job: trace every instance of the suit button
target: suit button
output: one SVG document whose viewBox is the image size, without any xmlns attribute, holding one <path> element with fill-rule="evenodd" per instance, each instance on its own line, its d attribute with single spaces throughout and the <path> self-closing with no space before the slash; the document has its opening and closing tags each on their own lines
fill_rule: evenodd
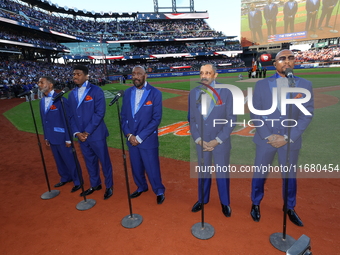
<svg viewBox="0 0 340 255">
<path fill-rule="evenodd" d="M 277 132 L 280 133 L 280 131 Z"/>
</svg>

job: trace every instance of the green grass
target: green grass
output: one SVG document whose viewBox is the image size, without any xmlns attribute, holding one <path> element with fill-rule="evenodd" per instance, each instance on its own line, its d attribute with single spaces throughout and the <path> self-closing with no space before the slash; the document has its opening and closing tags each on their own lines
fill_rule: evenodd
<svg viewBox="0 0 340 255">
<path fill-rule="evenodd" d="M 310 125 L 304 133 L 303 138 L 303 147 L 300 153 L 300 157 L 299 164 L 340 164 L 340 145 L 339 147 L 340 139 L 338 135 L 340 128 L 340 117 L 339 115 L 340 105 L 339 101 L 337 104 L 329 106 L 324 108 L 316 109 L 314 117 Z M 337 97 L 340 101 L 340 92 L 338 89 L 337 91 L 327 92 L 323 93 L 325 94 Z"/>
<path fill-rule="evenodd" d="M 340 125 L 339 110 L 340 112 L 340 103 L 328 107 L 315 110 L 315 115 L 312 122 L 303 135 L 303 148 L 300 153 L 299 164 L 320 164 L 339 163 L 339 159 L 340 151 L 338 133 Z M 190 136 L 177 136 L 172 133 L 160 137 L 160 156 L 186 161 L 190 161 Z M 255 157 L 255 147 L 251 137 L 244 137 L 233 135 L 232 139 L 231 164 L 243 164 L 252 165 Z M 12 109 L 3 114 L 20 130 L 33 133 L 35 132 L 30 109 L 28 103 L 25 102 Z M 296 74 L 312 81 L 314 88 L 326 87 L 340 84 L 339 79 L 339 74 L 324 75 L 316 74 L 307 74 L 311 72 L 339 71 L 340 68 L 321 68 L 317 69 L 303 69 L 295 70 Z M 115 148 L 121 148 L 121 145 L 116 105 L 111 106 L 107 106 L 105 121 L 108 127 L 110 134 L 108 141 L 109 146 Z M 163 107 L 163 117 L 160 127 L 187 120 L 187 111 L 178 111 Z M 190 90 L 190 83 L 193 87 L 197 82 L 198 76 L 193 76 L 189 78 L 185 77 L 175 77 L 175 80 L 186 80 L 178 83 L 156 84 L 157 87 L 182 89 L 183 90 Z M 235 74 L 220 75 L 219 83 L 223 83 L 236 85 L 243 90 L 254 85 L 256 82 L 237 82 L 239 78 L 235 78 Z M 39 111 L 38 101 L 33 101 L 32 103 L 39 133 L 42 134 L 41 121 Z M 120 90 L 124 90 L 130 86 L 114 83 L 102 87 L 103 90 L 108 90 L 112 92 Z M 177 94 L 162 92 L 163 100 L 178 96 Z M 340 99 L 340 91 L 334 91 L 325 93 L 336 97 Z M 156 81 L 168 81 L 169 78 L 148 79 L 151 84 Z M 239 120 L 249 119 L 249 113 L 243 116 L 239 116 Z M 272 71 L 267 73 L 270 75 L 275 72 Z M 106 99 L 108 105 L 111 99 Z"/>
</svg>

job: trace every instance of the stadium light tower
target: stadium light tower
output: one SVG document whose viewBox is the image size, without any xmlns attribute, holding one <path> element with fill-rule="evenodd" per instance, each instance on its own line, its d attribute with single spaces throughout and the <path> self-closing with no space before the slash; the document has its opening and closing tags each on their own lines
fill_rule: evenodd
<svg viewBox="0 0 340 255">
<path fill-rule="evenodd" d="M 189 9 L 189 12 L 194 12 L 194 0 L 189 0 L 190 2 L 190 6 L 188 7 L 177 7 L 177 5 L 176 0 L 172 0 L 172 7 L 159 7 L 158 2 L 158 0 L 153 0 L 154 4 L 154 12 L 156 12 L 156 13 L 160 11 L 160 9 L 166 9 L 170 10 L 174 13 L 175 13 L 179 10 L 177 9 Z"/>
<path fill-rule="evenodd" d="M 176 4 L 176 0 L 172 0 L 172 11 L 173 13 L 177 12 Z"/>
<path fill-rule="evenodd" d="M 158 0 L 154 0 L 153 3 L 154 1 L 154 12 L 157 13 L 158 11 Z"/>
</svg>

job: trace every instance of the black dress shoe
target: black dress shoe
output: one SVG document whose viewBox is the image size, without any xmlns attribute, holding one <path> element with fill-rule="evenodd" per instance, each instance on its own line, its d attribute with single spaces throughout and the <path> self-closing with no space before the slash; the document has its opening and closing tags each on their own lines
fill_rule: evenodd
<svg viewBox="0 0 340 255">
<path fill-rule="evenodd" d="M 297 214 L 293 209 L 288 209 L 287 213 L 291 222 L 298 226 L 302 227 L 303 225 L 302 221 L 301 220 Z"/>
<path fill-rule="evenodd" d="M 60 182 L 54 185 L 54 187 L 57 187 L 55 188 L 63 186 L 69 182 L 70 182 L 72 181 L 68 181 L 66 182 Z"/>
<path fill-rule="evenodd" d="M 92 187 L 85 191 L 80 194 L 80 196 L 82 196 L 86 195 L 86 196 L 91 194 L 95 191 L 103 189 L 102 188 L 101 184 L 95 187 Z"/>
<path fill-rule="evenodd" d="M 230 217 L 231 215 L 231 211 L 232 211 L 230 206 L 229 205 L 225 205 L 221 204 L 222 208 L 222 210 L 223 214 L 227 217 Z"/>
<path fill-rule="evenodd" d="M 191 212 L 192 211 L 193 212 L 197 212 L 201 210 L 202 210 L 202 203 L 201 203 L 198 201 L 197 201 L 192 208 Z"/>
<path fill-rule="evenodd" d="M 81 185 L 76 185 L 71 189 L 71 193 L 72 193 L 80 189 L 81 187 Z"/>
<path fill-rule="evenodd" d="M 104 196 L 104 200 L 108 199 L 109 198 L 113 195 L 113 187 L 109 188 L 106 188 L 106 190 Z"/>
<path fill-rule="evenodd" d="M 157 204 L 162 204 L 163 203 L 165 199 L 165 195 L 163 194 L 159 195 L 157 197 Z"/>
<path fill-rule="evenodd" d="M 260 220 L 261 215 L 260 214 L 260 206 L 258 205 L 254 205 L 253 203 L 251 210 L 250 214 L 251 214 L 252 219 L 256 222 L 259 222 Z"/>
<path fill-rule="evenodd" d="M 143 192 L 147 192 L 149 190 L 147 189 L 145 190 L 140 192 L 137 190 L 131 194 L 130 193 L 130 198 L 135 198 L 140 196 Z"/>
</svg>

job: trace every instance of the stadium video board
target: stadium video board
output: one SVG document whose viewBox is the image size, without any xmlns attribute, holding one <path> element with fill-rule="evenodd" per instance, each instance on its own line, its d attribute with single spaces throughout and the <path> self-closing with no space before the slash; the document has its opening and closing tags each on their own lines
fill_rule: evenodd
<svg viewBox="0 0 340 255">
<path fill-rule="evenodd" d="M 302 41 L 335 37 L 339 36 L 340 25 L 339 4 L 340 0 L 283 0 L 279 1 L 271 0 L 241 0 L 241 43 L 243 47 L 254 45 L 296 41 Z"/>
</svg>

